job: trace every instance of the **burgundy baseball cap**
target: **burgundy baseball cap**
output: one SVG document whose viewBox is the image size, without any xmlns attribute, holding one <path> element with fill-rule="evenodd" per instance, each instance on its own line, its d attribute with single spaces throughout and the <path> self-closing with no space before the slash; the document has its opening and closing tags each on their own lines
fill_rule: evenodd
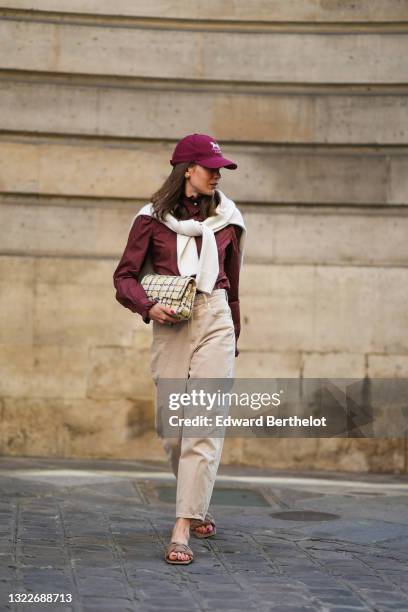
<svg viewBox="0 0 408 612">
<path fill-rule="evenodd" d="M 186 162 L 193 162 L 208 168 L 218 168 L 225 167 L 229 169 L 236 169 L 238 164 L 223 157 L 221 150 L 215 139 L 208 135 L 195 133 L 186 136 L 178 142 L 174 150 L 170 164 L 174 166 L 179 163 Z"/>
</svg>

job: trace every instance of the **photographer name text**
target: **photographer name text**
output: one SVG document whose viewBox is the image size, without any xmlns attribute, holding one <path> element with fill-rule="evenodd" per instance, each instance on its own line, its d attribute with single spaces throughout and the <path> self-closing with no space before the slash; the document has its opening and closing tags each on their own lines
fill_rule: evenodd
<svg viewBox="0 0 408 612">
<path fill-rule="evenodd" d="M 214 427 L 287 427 L 327 427 L 326 417 L 317 418 L 311 415 L 304 417 L 292 416 L 281 418 L 270 415 L 260 415 L 256 417 L 233 417 L 229 415 L 218 415 L 214 417 L 204 415 L 200 415 L 190 418 L 171 415 L 169 418 L 169 425 L 173 427 Z"/>
</svg>

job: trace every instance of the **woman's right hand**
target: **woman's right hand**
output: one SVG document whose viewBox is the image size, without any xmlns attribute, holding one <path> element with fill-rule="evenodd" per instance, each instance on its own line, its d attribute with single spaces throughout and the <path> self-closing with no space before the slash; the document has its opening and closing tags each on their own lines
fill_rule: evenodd
<svg viewBox="0 0 408 612">
<path fill-rule="evenodd" d="M 169 307 L 162 304 L 158 302 L 153 306 L 150 309 L 148 313 L 149 318 L 156 321 L 161 324 L 172 324 L 182 321 L 171 314 L 176 312 Z"/>
</svg>

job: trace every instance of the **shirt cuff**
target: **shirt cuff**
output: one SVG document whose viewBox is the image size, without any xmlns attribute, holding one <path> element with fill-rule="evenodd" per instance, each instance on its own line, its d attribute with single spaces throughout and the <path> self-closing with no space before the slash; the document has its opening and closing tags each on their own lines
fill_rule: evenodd
<svg viewBox="0 0 408 612">
<path fill-rule="evenodd" d="M 150 309 L 158 302 L 156 301 L 149 300 L 146 304 L 144 308 L 140 313 L 144 322 L 147 324 L 151 323 L 150 322 L 150 319 L 148 315 Z"/>
</svg>

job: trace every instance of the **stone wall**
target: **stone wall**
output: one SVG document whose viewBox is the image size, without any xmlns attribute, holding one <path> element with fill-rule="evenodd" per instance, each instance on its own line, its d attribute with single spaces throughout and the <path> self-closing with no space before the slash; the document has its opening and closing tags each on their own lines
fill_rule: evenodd
<svg viewBox="0 0 408 612">
<path fill-rule="evenodd" d="M 169 157 L 177 139 L 189 132 L 211 133 L 222 145 L 225 156 L 238 160 L 238 172 L 222 171 L 221 189 L 234 199 L 244 213 L 249 233 L 241 290 L 243 326 L 236 375 L 259 377 L 403 377 L 408 373 L 408 240 L 408 146 L 408 69 L 407 2 L 396 0 L 277 0 L 184 2 L 127 0 L 17 0 L 0 4 L 0 122 L 1 306 L 0 453 L 10 455 L 165 459 L 153 429 L 153 389 L 149 374 L 150 327 L 115 301 L 111 276 L 125 245 L 131 218 L 170 172 Z M 408 456 L 405 440 L 244 440 L 226 440 L 223 461 L 280 468 L 406 472 Z"/>
</svg>

